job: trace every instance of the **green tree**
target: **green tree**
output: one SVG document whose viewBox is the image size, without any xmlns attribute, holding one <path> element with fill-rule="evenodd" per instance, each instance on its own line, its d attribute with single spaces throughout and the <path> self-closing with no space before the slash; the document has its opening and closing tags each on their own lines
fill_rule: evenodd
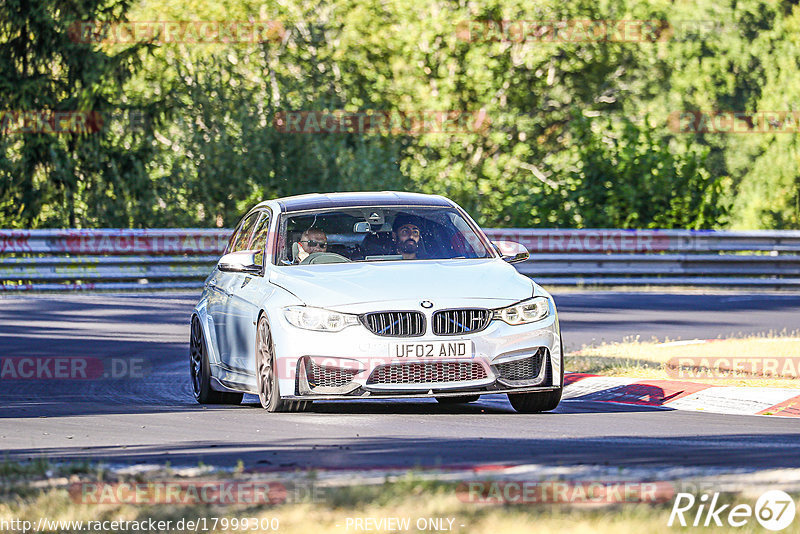
<svg viewBox="0 0 800 534">
<path fill-rule="evenodd" d="M 487 226 L 563 226 L 796 228 L 800 219 L 799 136 L 773 133 L 740 135 L 675 132 L 670 118 L 683 111 L 796 111 L 799 64 L 800 7 L 788 0 L 699 0 L 695 2 L 608 0 L 575 2 L 495 0 L 478 4 L 457 0 L 227 0 L 211 3 L 196 0 L 126 1 L 8 0 L 0 6 L 0 93 L 3 109 L 75 109 L 124 114 L 97 134 L 0 136 L 0 225 L 141 226 L 231 225 L 247 206 L 264 198 L 310 192 L 364 189 L 403 189 L 443 194 L 455 199 Z M 260 43 L 174 44 L 154 43 L 131 47 L 70 41 L 68 30 L 75 20 L 124 20 L 279 20 L 287 30 L 283 38 Z M 487 132 L 414 134 L 285 134 L 273 127 L 276 113 L 297 110 L 399 111 L 460 110 L 485 113 L 491 123 Z M 471 21 L 540 20 L 654 20 L 651 38 L 632 42 L 597 39 L 516 42 L 510 34 L 464 35 Z M 139 108 L 149 118 L 141 129 L 126 128 L 125 110 Z"/>
<path fill-rule="evenodd" d="M 120 90 L 138 64 L 142 46 L 135 46 L 110 54 L 75 33 L 75 24 L 81 21 L 121 21 L 131 1 L 101 0 L 6 0 L 0 4 L 0 109 L 14 113 L 27 112 L 42 116 L 52 112 L 79 112 L 78 117 L 89 117 L 90 127 L 70 129 L 66 132 L 10 133 L 18 129 L 12 125 L 0 140 L 0 200 L 0 226 L 87 226 L 102 225 L 125 226 L 145 223 L 154 206 L 154 192 L 146 165 L 153 155 L 152 128 L 161 111 L 160 104 L 130 101 Z"/>
</svg>

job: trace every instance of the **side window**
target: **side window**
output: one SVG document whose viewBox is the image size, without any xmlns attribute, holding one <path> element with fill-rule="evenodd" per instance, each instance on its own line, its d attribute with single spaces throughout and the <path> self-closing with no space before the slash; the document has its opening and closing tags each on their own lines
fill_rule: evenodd
<svg viewBox="0 0 800 534">
<path fill-rule="evenodd" d="M 267 243 L 269 232 L 270 214 L 267 212 L 263 212 L 263 216 L 259 221 L 254 233 L 254 238 L 250 249 L 263 251 Z"/>
<path fill-rule="evenodd" d="M 244 221 L 240 220 L 236 227 L 231 234 L 227 244 L 224 251 L 225 254 L 232 252 L 234 244 L 241 230 Z"/>
<path fill-rule="evenodd" d="M 450 213 L 448 216 L 456 231 L 451 239 L 451 247 L 454 253 L 460 255 L 467 253 L 468 257 L 473 258 L 478 257 L 478 252 L 483 248 L 480 239 L 470 227 L 465 220 L 455 214 Z"/>
<path fill-rule="evenodd" d="M 245 250 L 249 243 L 253 228 L 257 222 L 260 212 L 255 212 L 246 218 L 243 222 L 240 229 L 237 234 L 230 252 L 236 252 Z"/>
</svg>

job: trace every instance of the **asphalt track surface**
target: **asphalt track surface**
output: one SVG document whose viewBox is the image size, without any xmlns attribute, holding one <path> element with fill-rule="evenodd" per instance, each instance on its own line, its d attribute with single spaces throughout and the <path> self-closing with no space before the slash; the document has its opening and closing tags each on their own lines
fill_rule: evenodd
<svg viewBox="0 0 800 534">
<path fill-rule="evenodd" d="M 197 295 L 182 294 L 8 296 L 0 299 L 0 358 L 88 357 L 123 374 L 125 364 L 134 364 L 136 377 L 92 380 L 28 380 L 0 379 L 0 451 L 11 460 L 25 460 L 44 455 L 55 462 L 85 459 L 116 465 L 169 462 L 173 466 L 195 466 L 199 463 L 233 467 L 241 459 L 247 468 L 266 471 L 317 468 L 341 469 L 530 464 L 563 465 L 586 464 L 629 467 L 694 466 L 747 469 L 800 467 L 800 424 L 796 419 L 712 414 L 614 405 L 576 400 L 564 401 L 553 414 L 516 415 L 503 395 L 492 395 L 466 406 L 440 406 L 434 400 L 317 402 L 308 414 L 268 414 L 261 409 L 255 397 L 247 396 L 240 407 L 200 407 L 191 397 L 188 373 L 188 317 Z M 638 335 L 642 338 L 693 339 L 798 328 L 800 295 L 621 293 L 555 293 L 567 349 Z"/>
</svg>

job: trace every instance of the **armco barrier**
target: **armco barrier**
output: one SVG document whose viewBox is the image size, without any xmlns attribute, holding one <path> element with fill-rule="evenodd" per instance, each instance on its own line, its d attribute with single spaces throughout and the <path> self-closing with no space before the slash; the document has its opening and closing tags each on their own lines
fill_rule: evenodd
<svg viewBox="0 0 800 534">
<path fill-rule="evenodd" d="M 518 265 L 518 270 L 545 285 L 673 285 L 702 286 L 800 287 L 800 231 L 759 231 L 737 232 L 718 231 L 589 229 L 585 230 L 523 229 L 490 229 L 486 232 L 492 240 L 512 240 L 524 244 L 532 254 L 529 261 Z M 199 288 L 225 246 L 231 230 L 180 229 L 116 230 L 0 230 L 0 289 L 8 291 L 33 290 L 55 290 Z"/>
<path fill-rule="evenodd" d="M 0 290 L 82 290 L 105 289 L 111 290 L 199 288 L 224 248 L 231 230 L 185 229 L 150 229 L 146 230 L 112 229 L 106 230 L 0 230 Z"/>
</svg>

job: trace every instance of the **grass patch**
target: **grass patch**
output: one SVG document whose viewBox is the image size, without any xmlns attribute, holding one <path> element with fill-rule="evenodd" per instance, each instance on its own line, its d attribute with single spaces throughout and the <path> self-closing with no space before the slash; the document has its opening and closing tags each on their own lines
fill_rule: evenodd
<svg viewBox="0 0 800 534">
<path fill-rule="evenodd" d="M 77 502 L 66 488 L 46 488 L 32 491 L 23 487 L 0 494 L 0 520 L 24 519 L 34 522 L 43 516 L 52 521 L 147 521 L 171 521 L 173 526 L 165 530 L 175 533 L 178 521 L 205 518 L 208 525 L 216 518 L 251 518 L 259 521 L 277 518 L 280 533 L 336 533 L 365 531 L 347 527 L 348 518 L 379 520 L 389 518 L 407 519 L 411 526 L 406 532 L 431 532 L 436 530 L 418 528 L 418 523 L 429 525 L 428 520 L 438 520 L 440 525 L 453 527 L 451 532 L 497 534 L 512 534 L 538 531 L 584 533 L 671 533 L 692 530 L 666 526 L 673 500 L 654 504 L 638 503 L 604 505 L 528 504 L 481 504 L 465 502 L 457 490 L 458 483 L 422 480 L 411 474 L 398 481 L 375 485 L 329 488 L 321 492 L 313 492 L 314 498 L 277 505 L 241 505 L 107 504 L 100 505 Z M 754 498 L 724 493 L 723 502 L 754 504 Z M 760 532 L 762 527 L 753 519 L 737 532 Z M 708 532 L 729 532 L 728 528 L 703 528 Z M 231 527 L 226 528 L 206 529 L 207 532 L 231 532 Z M 386 528 L 376 528 L 371 532 L 392 532 Z M 245 531 L 269 532 L 269 528 Z"/>
<path fill-rule="evenodd" d="M 4 480 L 32 477 L 38 477 L 45 476 L 51 470 L 51 466 L 49 462 L 46 458 L 42 457 L 37 458 L 29 462 L 21 462 L 9 461 L 6 456 L 0 464 L 0 478 Z"/>
<path fill-rule="evenodd" d="M 676 379 L 698 381 L 720 385 L 733 386 L 800 388 L 800 332 L 778 333 L 773 332 L 766 335 L 707 340 L 665 341 L 642 341 L 638 338 L 627 339 L 622 342 L 583 348 L 566 356 L 566 367 L 567 371 L 646 379 Z"/>
<path fill-rule="evenodd" d="M 0 463 L 0 488 L 7 486 L 34 480 L 43 480 L 76 475 L 91 475 L 102 478 L 105 468 L 104 464 L 95 464 L 88 460 L 79 460 L 68 462 L 53 463 L 44 455 L 25 462 L 11 461 L 6 455 Z"/>
</svg>

